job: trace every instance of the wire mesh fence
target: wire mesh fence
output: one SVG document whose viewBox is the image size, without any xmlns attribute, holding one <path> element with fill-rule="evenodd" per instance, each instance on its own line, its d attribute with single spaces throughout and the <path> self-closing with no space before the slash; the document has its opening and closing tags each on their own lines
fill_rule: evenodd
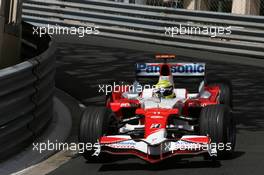
<svg viewBox="0 0 264 175">
<path fill-rule="evenodd" d="M 209 11 L 227 13 L 233 13 L 249 15 L 264 15 L 264 0 L 247 0 L 243 1 L 239 0 L 108 0 L 106 1 L 111 1 L 127 3 L 136 4 L 165 7 L 181 9 L 196 10 Z"/>
<path fill-rule="evenodd" d="M 232 0 L 192 0 L 193 1 L 187 0 L 145 0 L 141 0 L 141 4 L 143 4 L 155 6 L 159 6 L 175 8 L 182 8 L 193 7 L 194 9 L 197 8 L 205 8 L 209 11 L 216 11 L 227 12 L 231 12 L 232 4 Z M 130 1 L 130 3 L 137 3 L 137 1 L 135 0 L 134 1 Z"/>
<path fill-rule="evenodd" d="M 147 6 L 148 5 L 157 6 L 169 7 L 176 8 L 184 8 L 183 4 L 183 0 L 150 0 L 146 1 Z"/>
<path fill-rule="evenodd" d="M 232 7 L 232 0 L 212 0 L 207 2 L 208 10 L 210 11 L 225 12 L 231 13 Z"/>
</svg>

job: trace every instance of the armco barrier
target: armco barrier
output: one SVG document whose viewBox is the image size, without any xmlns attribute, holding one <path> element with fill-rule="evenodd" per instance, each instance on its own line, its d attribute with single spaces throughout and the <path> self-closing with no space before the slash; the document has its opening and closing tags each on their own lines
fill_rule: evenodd
<svg viewBox="0 0 264 175">
<path fill-rule="evenodd" d="M 256 16 L 243 16 L 239 15 L 210 12 L 192 11 L 168 8 L 129 4 L 95 0 L 69 0 L 65 1 L 55 0 L 28 0 L 23 3 L 23 19 L 36 25 L 47 26 L 47 24 L 55 26 L 78 26 L 97 25 L 100 29 L 100 36 L 151 43 L 180 47 L 205 50 L 235 54 L 242 54 L 246 56 L 251 56 L 263 58 L 264 50 L 264 17 Z M 232 35 L 223 35 L 213 38 L 206 34 L 192 35 L 194 34 L 184 35 L 175 35 L 173 38 L 165 34 L 165 27 L 179 27 L 180 25 L 187 27 L 198 27 L 231 26 L 232 31 Z"/>
<path fill-rule="evenodd" d="M 55 63 L 55 58 L 54 54 L 55 52 L 54 42 L 52 42 L 48 36 L 41 38 L 32 35 L 33 30 L 31 25 L 23 23 L 23 40 L 32 45 L 36 45 L 38 47 L 29 49 L 32 53 L 27 55 L 37 55 L 35 57 L 16 65 L 0 70 L 0 149 L 0 160 L 4 159 L 22 149 L 33 141 L 47 125 L 53 116 L 53 99 L 54 85 Z M 23 43 L 22 48 L 27 47 Z M 23 56 L 27 56 L 25 52 Z"/>
</svg>

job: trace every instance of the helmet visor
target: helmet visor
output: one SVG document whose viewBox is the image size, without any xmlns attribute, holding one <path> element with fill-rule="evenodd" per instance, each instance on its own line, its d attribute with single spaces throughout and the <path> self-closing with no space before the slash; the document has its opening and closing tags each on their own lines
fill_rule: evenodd
<svg viewBox="0 0 264 175">
<path fill-rule="evenodd" d="M 161 96 L 165 97 L 171 95 L 173 92 L 173 86 L 169 86 L 171 87 L 161 88 L 160 89 Z"/>
</svg>

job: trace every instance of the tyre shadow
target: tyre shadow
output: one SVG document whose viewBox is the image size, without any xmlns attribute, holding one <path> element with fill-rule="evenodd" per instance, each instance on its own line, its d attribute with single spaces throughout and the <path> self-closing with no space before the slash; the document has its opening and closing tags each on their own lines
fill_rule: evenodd
<svg viewBox="0 0 264 175">
<path fill-rule="evenodd" d="M 148 163 L 144 161 L 138 161 L 126 163 L 126 161 L 124 164 L 124 160 L 127 160 L 131 158 L 131 156 L 114 156 L 111 160 L 107 161 L 106 160 L 100 168 L 98 172 L 116 171 L 131 171 L 131 170 L 135 171 L 139 170 L 158 171 L 166 171 L 170 169 L 180 169 L 193 168 L 197 169 L 202 168 L 218 168 L 222 166 L 221 163 L 222 160 L 231 160 L 236 159 L 244 155 L 245 153 L 246 152 L 237 151 L 232 154 L 232 156 L 225 159 L 218 160 L 214 161 L 210 160 L 198 160 L 194 161 L 191 159 L 185 160 L 187 159 L 182 159 L 178 157 L 174 157 L 170 158 L 158 163 L 152 164 Z"/>
<path fill-rule="evenodd" d="M 115 163 L 103 164 L 99 170 L 99 172 L 116 171 L 135 171 L 139 170 L 156 171 L 163 171 L 163 170 L 167 171 L 171 169 L 177 169 L 196 168 L 217 168 L 221 167 L 221 162 L 219 161 L 193 161 L 183 160 L 173 159 L 167 160 L 159 163 L 153 164 L 149 164 L 143 161 L 139 162 L 132 163 Z"/>
</svg>

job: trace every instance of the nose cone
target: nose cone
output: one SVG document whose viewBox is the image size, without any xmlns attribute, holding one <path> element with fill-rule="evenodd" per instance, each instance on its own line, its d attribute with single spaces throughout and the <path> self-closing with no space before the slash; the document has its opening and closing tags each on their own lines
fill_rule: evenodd
<svg viewBox="0 0 264 175">
<path fill-rule="evenodd" d="M 178 109 L 167 109 L 157 108 L 154 108 L 146 110 L 145 115 L 145 139 L 151 144 L 156 144 L 161 142 L 166 139 L 167 134 L 166 129 L 168 118 L 171 114 L 176 114 L 178 113 Z"/>
<path fill-rule="evenodd" d="M 159 129 L 157 130 L 156 130 L 149 135 L 147 137 L 145 141 L 150 145 L 156 145 L 162 143 L 165 139 L 166 141 L 166 138 L 167 134 L 165 129 Z"/>
</svg>

